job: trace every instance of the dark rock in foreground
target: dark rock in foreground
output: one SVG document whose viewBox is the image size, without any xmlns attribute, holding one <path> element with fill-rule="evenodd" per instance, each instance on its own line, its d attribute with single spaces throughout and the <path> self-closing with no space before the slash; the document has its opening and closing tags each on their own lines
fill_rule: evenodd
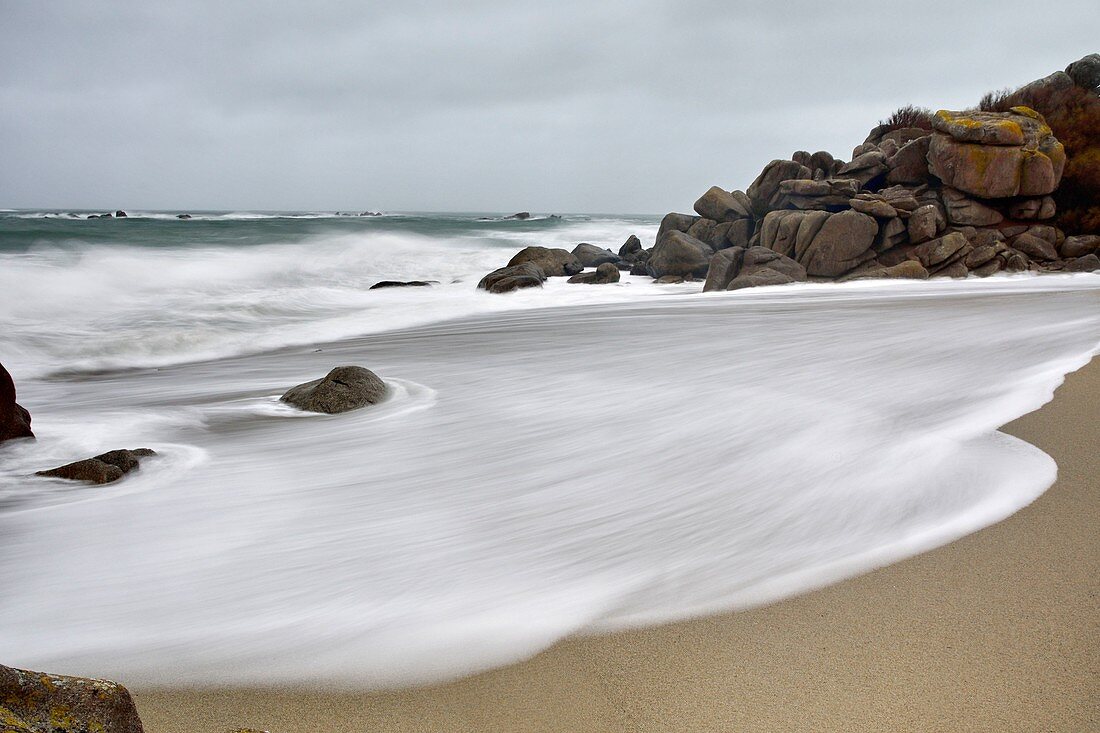
<svg viewBox="0 0 1100 733">
<path fill-rule="evenodd" d="M 384 382 L 370 370 L 357 366 L 338 366 L 330 371 L 325 377 L 296 386 L 287 391 L 280 399 L 303 410 L 320 413 L 333 414 L 345 412 L 383 401 L 386 394 L 386 387 Z"/>
<path fill-rule="evenodd" d="M 156 455 L 155 451 L 145 448 L 131 450 L 121 449 L 107 452 L 89 459 L 78 461 L 48 470 L 35 472 L 40 476 L 101 484 L 111 483 L 120 479 L 126 474 L 138 468 L 142 458 Z"/>
<path fill-rule="evenodd" d="M 575 275 L 567 281 L 572 284 L 608 284 L 620 281 L 620 272 L 618 267 L 612 263 L 603 263 L 597 267 L 594 272 Z"/>
<path fill-rule="evenodd" d="M 58 731 L 77 733 L 145 733 L 136 708 L 127 688 L 117 683 L 105 680 L 55 675 L 10 668 L 0 664 L 0 730 L 15 733 L 44 733 Z"/>
<path fill-rule="evenodd" d="M 369 287 L 369 290 L 373 290 L 400 287 L 423 287 L 432 285 L 433 281 L 381 281 Z"/>
<path fill-rule="evenodd" d="M 522 264 L 500 268 L 486 275 L 478 284 L 478 288 L 487 290 L 492 293 L 503 293 L 527 287 L 541 287 L 547 276 L 541 268 L 532 262 L 526 262 Z"/>
<path fill-rule="evenodd" d="M 16 403 L 16 392 L 13 379 L 4 367 L 0 363 L 0 443 L 9 440 L 19 438 L 34 438 L 31 428 L 31 417 L 28 411 Z"/>
</svg>

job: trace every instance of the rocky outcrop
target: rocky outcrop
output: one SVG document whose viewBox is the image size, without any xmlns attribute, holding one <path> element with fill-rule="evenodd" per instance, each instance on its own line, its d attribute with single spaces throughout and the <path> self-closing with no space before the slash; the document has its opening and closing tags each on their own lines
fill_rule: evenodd
<svg viewBox="0 0 1100 733">
<path fill-rule="evenodd" d="M 512 257 L 507 264 L 509 268 L 527 263 L 531 263 L 539 267 L 545 277 L 564 276 L 574 275 L 582 271 L 585 267 L 575 254 L 571 253 L 564 249 L 535 246 L 528 246 Z"/>
<path fill-rule="evenodd" d="M 370 370 L 357 366 L 338 366 L 330 371 L 325 377 L 295 386 L 282 395 L 280 400 L 306 411 L 330 414 L 341 413 L 378 403 L 385 398 L 387 390 L 384 382 Z"/>
<path fill-rule="evenodd" d="M 752 205 L 747 195 L 739 191 L 728 192 L 714 185 L 694 203 L 694 209 L 702 218 L 711 220 L 717 223 L 731 222 L 741 219 L 750 218 L 752 214 Z"/>
<path fill-rule="evenodd" d="M 52 469 L 35 472 L 39 476 L 99 484 L 113 483 L 139 467 L 141 459 L 156 455 L 155 451 L 145 448 L 115 450 L 90 458 L 71 463 Z"/>
<path fill-rule="evenodd" d="M 478 288 L 487 290 L 492 293 L 503 293 L 530 287 L 541 287 L 547 277 L 542 269 L 531 261 L 523 264 L 500 268 L 486 275 L 478 284 Z"/>
<path fill-rule="evenodd" d="M 1100 92 L 1100 54 L 1093 53 L 1067 66 L 1065 73 L 1077 86 L 1089 90 Z"/>
<path fill-rule="evenodd" d="M 0 665 L 0 730 L 16 733 L 48 733 L 65 731 L 75 733 L 143 733 L 143 727 L 130 694 L 124 686 L 111 681 L 49 674 L 12 668 Z"/>
<path fill-rule="evenodd" d="M 618 267 L 612 263 L 603 263 L 596 268 L 593 272 L 574 275 L 568 281 L 568 283 L 577 284 L 608 284 L 620 281 L 620 272 Z"/>
<path fill-rule="evenodd" d="M 1064 149 L 1040 114 L 1022 105 L 1007 113 L 981 112 L 950 112 L 942 109 L 933 119 L 934 133 L 931 140 L 928 156 L 931 171 L 948 186 L 980 198 L 993 199 L 1020 196 L 1044 196 L 1056 190 L 1066 162 Z"/>
<path fill-rule="evenodd" d="M 20 438 L 34 438 L 31 428 L 31 418 L 30 413 L 16 402 L 16 392 L 14 382 L 11 376 L 1 363 L 0 366 L 0 444 L 8 440 Z"/>
</svg>

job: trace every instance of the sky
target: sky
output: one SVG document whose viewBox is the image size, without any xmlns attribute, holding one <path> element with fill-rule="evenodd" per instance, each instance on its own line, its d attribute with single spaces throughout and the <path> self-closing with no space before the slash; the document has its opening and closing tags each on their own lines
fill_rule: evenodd
<svg viewBox="0 0 1100 733">
<path fill-rule="evenodd" d="M 820 148 L 846 159 L 877 122 L 904 104 L 950 109 L 971 106 L 986 92 L 1043 77 L 1100 48 L 1100 18 L 1094 0 L 1035 2 L 816 2 L 496 0 L 313 2 L 87 2 L 0 0 L 0 208 L 348 210 L 651 213 L 684 210 L 709 186 L 745 189 L 769 160 Z"/>
</svg>

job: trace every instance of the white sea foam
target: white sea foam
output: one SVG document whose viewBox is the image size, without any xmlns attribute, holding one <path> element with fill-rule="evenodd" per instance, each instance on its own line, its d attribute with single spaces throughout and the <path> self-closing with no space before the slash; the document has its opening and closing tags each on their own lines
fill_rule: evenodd
<svg viewBox="0 0 1100 733">
<path fill-rule="evenodd" d="M 0 597 L 0 652 L 8 665 L 120 678 L 132 685 L 196 683 L 392 686 L 452 677 L 523 658 L 564 637 L 768 602 L 928 549 L 1004 517 L 1035 499 L 1054 479 L 1056 467 L 1040 450 L 996 432 L 996 427 L 1047 402 L 1065 373 L 1084 365 L 1100 344 L 1100 276 L 1084 275 L 975 281 L 798 286 L 704 295 L 673 288 L 565 286 L 493 299 L 480 314 L 406 327 L 393 315 L 385 332 L 322 346 L 149 370 L 20 383 L 20 399 L 33 408 L 40 441 L 0 450 L 0 483 L 12 503 L 0 517 L 0 579 L 15 592 Z M 400 388 L 387 404 L 343 415 L 292 419 L 274 403 L 279 392 L 341 363 L 361 363 Z M 31 468 L 112 448 L 140 445 L 162 452 L 102 501 L 41 503 L 56 484 L 24 476 Z M 246 278 L 277 280 L 283 266 L 277 260 Z M 205 270 L 237 278 L 241 263 L 229 259 Z M 414 307 L 416 292 L 395 294 L 394 308 Z M 177 287 L 199 287 L 183 261 Z M 189 296 L 199 304 L 215 289 Z"/>
</svg>

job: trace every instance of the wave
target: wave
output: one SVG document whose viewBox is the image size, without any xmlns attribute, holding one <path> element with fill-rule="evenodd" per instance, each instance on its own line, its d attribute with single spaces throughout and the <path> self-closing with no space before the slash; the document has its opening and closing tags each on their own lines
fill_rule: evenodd
<svg viewBox="0 0 1100 733">
<path fill-rule="evenodd" d="M 996 432 L 1000 425 L 1047 402 L 1065 374 L 1085 364 L 1100 346 L 1100 276 L 781 287 L 704 295 L 673 290 L 614 302 L 548 306 L 549 291 L 538 306 L 432 322 L 311 349 L 251 355 L 197 364 L 21 385 L 20 399 L 34 407 L 39 443 L 18 447 L 20 467 L 124 445 L 150 444 L 170 459 L 185 447 L 203 460 L 146 465 L 123 483 L 133 489 L 105 500 L 0 514 L 0 576 L 15 592 L 0 601 L 0 635 L 8 664 L 155 684 L 389 687 L 446 679 L 522 659 L 569 635 L 592 633 L 773 601 L 920 552 L 998 520 L 1034 500 L 1055 478 L 1055 463 L 1035 447 Z M 405 390 L 384 415 L 370 410 L 305 420 L 272 412 L 272 396 L 339 363 L 362 363 Z M 50 488 L 11 469 L 0 457 L 0 482 L 29 502 Z"/>
</svg>

